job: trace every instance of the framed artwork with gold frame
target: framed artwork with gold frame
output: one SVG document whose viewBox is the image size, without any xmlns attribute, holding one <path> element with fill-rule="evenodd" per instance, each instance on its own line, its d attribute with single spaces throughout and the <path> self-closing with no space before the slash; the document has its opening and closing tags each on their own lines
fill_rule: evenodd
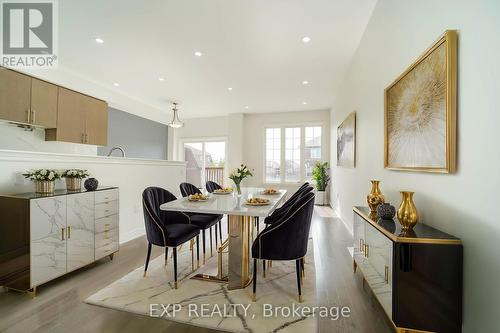
<svg viewBox="0 0 500 333">
<path fill-rule="evenodd" d="M 455 30 L 447 30 L 438 40 L 415 61 L 411 66 L 390 85 L 384 90 L 384 167 L 388 169 L 427 172 L 454 173 L 456 165 L 456 126 L 457 72 L 457 35 Z"/>
<path fill-rule="evenodd" d="M 351 112 L 337 128 L 337 166 L 348 168 L 355 168 L 356 164 L 356 111 Z"/>
</svg>

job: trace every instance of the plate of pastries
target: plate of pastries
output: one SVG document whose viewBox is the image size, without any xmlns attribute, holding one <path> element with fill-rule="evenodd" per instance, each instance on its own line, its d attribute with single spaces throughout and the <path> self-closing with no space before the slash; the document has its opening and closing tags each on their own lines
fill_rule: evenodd
<svg viewBox="0 0 500 333">
<path fill-rule="evenodd" d="M 208 200 L 208 196 L 205 195 L 200 193 L 196 193 L 188 196 L 188 200 L 191 201 L 195 202 L 206 201 Z"/>
<path fill-rule="evenodd" d="M 234 191 L 233 190 L 231 187 L 224 187 L 226 188 L 218 189 L 214 190 L 213 193 L 213 194 L 222 195 L 230 194 Z"/>
<path fill-rule="evenodd" d="M 253 198 L 248 198 L 246 201 L 246 205 L 253 206 L 262 206 L 269 205 L 271 200 L 262 198 L 255 197 Z"/>
<path fill-rule="evenodd" d="M 279 190 L 278 190 L 274 188 L 267 188 L 262 191 L 262 194 L 267 195 L 276 195 L 280 193 Z"/>
</svg>

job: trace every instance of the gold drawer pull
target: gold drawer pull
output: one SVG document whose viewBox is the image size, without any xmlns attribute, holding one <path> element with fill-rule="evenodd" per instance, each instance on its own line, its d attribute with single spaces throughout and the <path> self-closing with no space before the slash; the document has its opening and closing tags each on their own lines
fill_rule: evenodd
<svg viewBox="0 0 500 333">
<path fill-rule="evenodd" d="M 364 247 L 365 249 L 365 257 L 367 257 L 368 259 L 369 255 L 369 245 L 367 244 L 366 243 Z"/>
<path fill-rule="evenodd" d="M 67 238 L 70 239 L 71 237 L 71 228 L 69 225 L 67 228 Z"/>
<path fill-rule="evenodd" d="M 384 273 L 384 279 L 387 284 L 389 280 L 389 267 L 387 266 L 385 266 Z"/>
<path fill-rule="evenodd" d="M 61 240 L 64 241 L 65 239 L 64 235 L 65 229 L 66 228 L 61 228 Z"/>
</svg>

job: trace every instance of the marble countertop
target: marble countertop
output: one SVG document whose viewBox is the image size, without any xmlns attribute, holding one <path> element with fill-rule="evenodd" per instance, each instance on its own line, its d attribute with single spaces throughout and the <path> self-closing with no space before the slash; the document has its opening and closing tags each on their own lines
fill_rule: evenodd
<svg viewBox="0 0 500 333">
<path fill-rule="evenodd" d="M 279 193 L 272 195 L 267 195 L 263 194 L 263 188 L 242 188 L 242 195 L 239 196 L 234 192 L 230 194 L 211 194 L 207 201 L 199 202 L 195 202 L 189 201 L 187 197 L 178 199 L 164 204 L 159 207 L 163 210 L 198 213 L 220 214 L 267 217 L 275 210 L 284 199 L 287 192 L 286 190 L 279 190 Z M 246 198 L 255 197 L 270 199 L 270 204 L 263 206 L 250 206 L 246 204 Z"/>
<path fill-rule="evenodd" d="M 53 193 L 47 194 L 43 194 L 32 192 L 21 193 L 9 194 L 0 194 L 1 197 L 7 197 L 23 199 L 35 199 L 39 198 L 52 197 L 64 195 L 69 195 L 90 192 L 82 187 L 82 191 L 69 191 L 66 189 L 56 189 Z M 113 186 L 105 186 L 101 187 L 98 187 L 97 190 L 91 192 L 93 192 L 106 190 L 118 188 Z"/>
</svg>

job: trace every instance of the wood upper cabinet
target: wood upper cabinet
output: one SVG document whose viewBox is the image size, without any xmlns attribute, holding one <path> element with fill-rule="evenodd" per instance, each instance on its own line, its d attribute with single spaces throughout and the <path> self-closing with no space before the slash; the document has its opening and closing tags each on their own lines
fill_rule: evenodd
<svg viewBox="0 0 500 333">
<path fill-rule="evenodd" d="M 29 116 L 31 96 L 31 77 L 20 73 L 3 68 L 0 68 L 0 119 L 8 121 L 23 123 L 29 123 Z"/>
<path fill-rule="evenodd" d="M 59 87 L 58 98 L 57 127 L 58 128 L 46 130 L 46 140 L 51 141 L 61 141 L 77 143 L 85 143 L 85 109 L 83 95 L 68 89 Z"/>
<path fill-rule="evenodd" d="M 108 115 L 106 102 L 79 93 L 65 88 L 59 87 L 58 101 L 57 128 L 46 130 L 46 140 L 53 141 L 60 141 L 98 145 L 105 146 L 107 143 L 107 119 Z"/>
<path fill-rule="evenodd" d="M 30 123 L 36 125 L 48 128 L 55 128 L 57 124 L 58 94 L 58 87 L 55 85 L 38 79 L 32 78 L 31 83 L 31 116 Z"/>
<path fill-rule="evenodd" d="M 85 124 L 86 132 L 86 143 L 96 145 L 103 146 L 107 145 L 107 127 L 108 120 L 107 103 L 103 102 L 103 101 L 91 98 L 87 98 L 84 103 L 85 107 L 85 114 L 86 118 Z"/>
</svg>

